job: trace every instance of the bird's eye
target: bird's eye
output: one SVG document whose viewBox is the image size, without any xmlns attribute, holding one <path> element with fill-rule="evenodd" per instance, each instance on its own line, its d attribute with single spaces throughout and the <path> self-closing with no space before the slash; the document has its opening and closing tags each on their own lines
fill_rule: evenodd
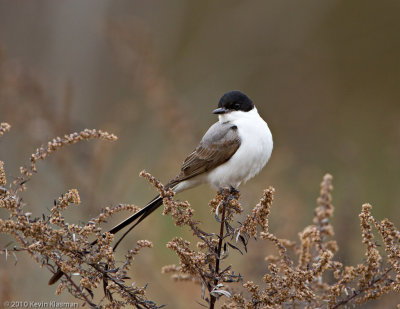
<svg viewBox="0 0 400 309">
<path fill-rule="evenodd" d="M 237 110 L 240 108 L 240 104 L 239 103 L 235 103 L 234 105 L 234 109 Z"/>
</svg>

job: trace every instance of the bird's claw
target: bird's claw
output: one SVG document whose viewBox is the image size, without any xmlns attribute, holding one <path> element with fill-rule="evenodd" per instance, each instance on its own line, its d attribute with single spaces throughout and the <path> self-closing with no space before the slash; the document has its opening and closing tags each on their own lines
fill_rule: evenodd
<svg viewBox="0 0 400 309">
<path fill-rule="evenodd" d="M 230 186 L 230 194 L 237 195 L 239 192 L 239 190 L 238 190 L 234 187 L 231 185 Z"/>
</svg>

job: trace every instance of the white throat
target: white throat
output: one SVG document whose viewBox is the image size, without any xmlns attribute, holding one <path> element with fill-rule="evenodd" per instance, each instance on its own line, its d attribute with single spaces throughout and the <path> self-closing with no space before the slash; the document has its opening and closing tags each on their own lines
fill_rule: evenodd
<svg viewBox="0 0 400 309">
<path fill-rule="evenodd" d="M 271 133 L 266 122 L 260 116 L 255 106 L 251 111 L 246 112 L 240 111 L 233 111 L 225 114 L 219 115 L 219 122 L 224 123 L 229 122 L 236 126 L 241 141 L 241 145 L 234 155 L 225 163 L 209 172 L 206 181 L 216 187 L 226 187 L 231 185 L 237 188 L 242 182 L 245 182 L 255 176 L 263 168 L 270 158 L 273 147 L 273 142 Z"/>
<path fill-rule="evenodd" d="M 250 120 L 256 118 L 260 118 L 256 107 L 253 108 L 253 109 L 247 112 L 241 111 L 233 111 L 223 114 L 219 115 L 219 121 L 220 123 L 233 122 L 240 120 L 248 119 Z"/>
</svg>

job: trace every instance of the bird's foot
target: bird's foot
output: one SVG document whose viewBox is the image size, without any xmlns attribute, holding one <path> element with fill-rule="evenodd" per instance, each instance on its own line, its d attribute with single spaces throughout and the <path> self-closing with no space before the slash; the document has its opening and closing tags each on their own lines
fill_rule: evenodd
<svg viewBox="0 0 400 309">
<path fill-rule="evenodd" d="M 236 188 L 231 185 L 228 187 L 218 187 L 218 194 L 220 194 L 229 198 L 230 199 L 234 198 L 238 198 L 239 192 Z"/>
<path fill-rule="evenodd" d="M 219 186 L 218 189 L 217 193 L 223 195 L 225 191 L 225 188 Z"/>
<path fill-rule="evenodd" d="M 231 184 L 229 189 L 231 190 L 229 192 L 231 193 L 229 194 L 236 195 L 239 193 L 239 189 L 238 191 L 235 187 L 234 188 Z"/>
</svg>

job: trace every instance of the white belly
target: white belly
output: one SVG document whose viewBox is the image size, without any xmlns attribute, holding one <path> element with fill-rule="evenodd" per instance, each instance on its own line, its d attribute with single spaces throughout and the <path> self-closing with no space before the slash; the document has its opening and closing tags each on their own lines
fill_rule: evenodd
<svg viewBox="0 0 400 309">
<path fill-rule="evenodd" d="M 257 117 L 251 119 L 245 118 L 236 119 L 230 122 L 238 127 L 238 133 L 241 139 L 241 145 L 234 155 L 225 163 L 211 171 L 206 176 L 207 182 L 216 187 L 227 187 L 232 186 L 236 188 L 243 182 L 246 182 L 260 172 L 262 168 L 266 165 L 271 155 L 273 147 L 273 142 L 271 133 L 267 125 L 257 113 Z"/>
</svg>

